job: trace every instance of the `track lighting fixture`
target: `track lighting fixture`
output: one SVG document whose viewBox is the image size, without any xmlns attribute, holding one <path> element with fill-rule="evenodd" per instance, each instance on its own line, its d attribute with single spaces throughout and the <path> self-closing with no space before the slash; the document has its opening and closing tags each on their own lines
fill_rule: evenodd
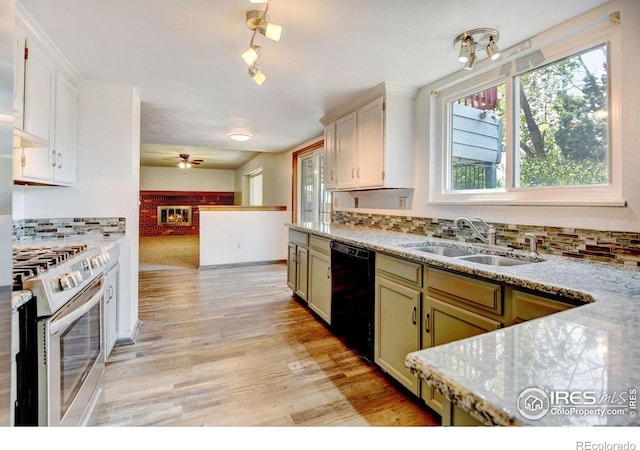
<svg viewBox="0 0 640 450">
<path fill-rule="evenodd" d="M 453 43 L 458 52 L 458 58 L 459 62 L 464 63 L 464 69 L 469 70 L 473 70 L 477 61 L 476 48 L 479 46 L 484 47 L 488 57 L 492 60 L 498 59 L 501 54 L 497 44 L 499 37 L 499 32 L 491 28 L 479 28 L 462 33 L 455 38 Z"/>
<path fill-rule="evenodd" d="M 257 33 L 258 33 L 271 40 L 278 42 L 280 39 L 282 31 L 282 27 L 270 22 L 267 14 L 269 7 L 269 0 L 249 0 L 253 3 L 266 3 L 265 11 L 255 10 L 249 10 L 246 14 L 246 22 L 247 26 L 253 33 L 247 50 L 242 53 L 241 57 L 249 67 L 248 72 L 251 78 L 259 85 L 265 81 L 266 77 L 257 67 L 257 62 L 262 54 L 261 46 L 254 45 L 254 41 Z"/>
</svg>

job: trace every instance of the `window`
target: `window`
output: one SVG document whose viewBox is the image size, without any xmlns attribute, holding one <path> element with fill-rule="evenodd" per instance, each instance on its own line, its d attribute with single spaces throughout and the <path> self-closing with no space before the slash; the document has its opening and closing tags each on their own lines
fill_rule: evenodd
<svg viewBox="0 0 640 450">
<path fill-rule="evenodd" d="M 317 149 L 298 155 L 298 178 L 299 182 L 297 187 L 298 209 L 298 222 L 305 223 L 326 223 L 330 222 L 330 214 L 331 194 L 324 189 L 324 147 Z"/>
<path fill-rule="evenodd" d="M 249 206 L 262 206 L 263 202 L 263 172 L 262 168 L 252 172 L 248 175 L 249 181 Z"/>
<path fill-rule="evenodd" d="M 618 100 L 619 56 L 613 50 L 618 39 L 618 27 L 607 23 L 558 43 L 546 45 L 501 65 L 486 65 L 487 69 L 461 79 L 455 74 L 443 80 L 444 88 L 432 90 L 431 114 L 435 115 L 431 128 L 434 135 L 431 157 L 432 176 L 430 194 L 431 202 L 457 202 L 511 204 L 565 204 L 622 205 L 620 156 L 614 145 L 620 134 L 615 115 L 615 104 Z"/>
</svg>

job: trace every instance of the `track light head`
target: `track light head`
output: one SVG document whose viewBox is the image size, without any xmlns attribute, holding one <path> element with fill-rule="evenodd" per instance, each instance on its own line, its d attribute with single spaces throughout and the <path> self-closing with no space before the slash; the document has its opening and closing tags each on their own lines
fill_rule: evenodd
<svg viewBox="0 0 640 450">
<path fill-rule="evenodd" d="M 262 54 L 261 47 L 256 45 L 252 45 L 244 52 L 240 55 L 247 65 L 250 66 L 255 63 Z"/>
<path fill-rule="evenodd" d="M 472 52 L 467 62 L 465 63 L 464 68 L 464 69 L 469 70 L 473 70 L 477 61 L 477 58 L 475 52 Z"/>
<path fill-rule="evenodd" d="M 496 60 L 501 57 L 501 53 L 498 47 L 495 43 L 493 36 L 491 36 L 489 40 L 489 42 L 486 47 L 486 52 L 488 57 L 492 60 Z"/>
<path fill-rule="evenodd" d="M 256 83 L 256 84 L 261 85 L 265 81 L 266 77 L 257 67 L 254 63 L 249 67 L 248 71 L 249 75 Z"/>
</svg>

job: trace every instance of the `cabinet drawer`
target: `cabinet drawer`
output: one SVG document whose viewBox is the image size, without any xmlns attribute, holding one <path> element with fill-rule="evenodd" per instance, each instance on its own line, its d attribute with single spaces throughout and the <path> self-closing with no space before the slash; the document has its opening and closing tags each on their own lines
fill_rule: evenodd
<svg viewBox="0 0 640 450">
<path fill-rule="evenodd" d="M 313 235 L 309 236 L 309 244 L 311 249 L 327 254 L 330 254 L 330 244 L 331 240 L 329 239 Z"/>
<path fill-rule="evenodd" d="M 433 269 L 429 269 L 427 275 L 427 282 L 428 288 L 431 292 L 445 295 L 452 298 L 483 310 L 502 315 L 503 311 L 502 290 L 500 285 L 480 280 L 473 279 L 469 277 Z"/>
<path fill-rule="evenodd" d="M 422 287 L 422 273 L 423 268 L 422 264 L 417 263 L 381 254 L 376 254 L 376 269 L 380 274 L 391 275 L 407 283 L 418 287 Z"/>
<path fill-rule="evenodd" d="M 307 246 L 308 246 L 309 242 L 309 235 L 306 233 L 295 230 L 290 229 L 289 232 L 289 241 L 300 245 Z"/>
<path fill-rule="evenodd" d="M 531 320 L 551 314 L 569 309 L 573 307 L 573 305 L 549 299 L 513 289 L 512 293 L 513 323 L 518 323 Z"/>
</svg>

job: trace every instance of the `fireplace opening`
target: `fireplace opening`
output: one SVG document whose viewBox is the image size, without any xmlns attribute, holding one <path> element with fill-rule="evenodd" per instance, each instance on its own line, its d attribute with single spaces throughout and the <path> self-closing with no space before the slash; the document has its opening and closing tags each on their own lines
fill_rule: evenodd
<svg viewBox="0 0 640 450">
<path fill-rule="evenodd" d="M 192 222 L 192 206 L 157 206 L 157 222 L 158 226 L 190 226 Z"/>
</svg>

